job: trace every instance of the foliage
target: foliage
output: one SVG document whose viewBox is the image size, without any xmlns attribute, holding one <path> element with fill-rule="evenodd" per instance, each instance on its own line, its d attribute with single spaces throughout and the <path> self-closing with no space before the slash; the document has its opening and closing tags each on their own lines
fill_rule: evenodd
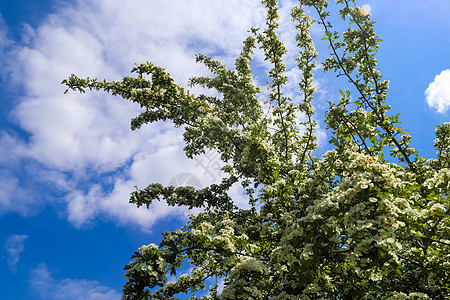
<svg viewBox="0 0 450 300">
<path fill-rule="evenodd" d="M 410 136 L 401 126 L 397 115 L 390 115 L 386 98 L 389 83 L 380 76 L 375 56 L 380 40 L 375 34 L 370 14 L 350 0 L 336 0 L 341 17 L 350 24 L 341 37 L 332 27 L 327 0 L 300 0 L 291 15 L 296 28 L 299 53 L 296 63 L 303 74 L 296 99 L 287 98 L 283 90 L 287 81 L 283 59 L 286 51 L 278 35 L 278 4 L 276 0 L 262 0 L 267 10 L 267 27 L 263 30 L 252 28 L 232 71 L 212 58 L 200 55 L 196 59 L 212 71 L 213 77 L 192 78 L 189 84 L 217 90 L 222 96 L 193 95 L 175 83 L 165 70 L 150 63 L 137 64 L 132 71 L 135 77 L 127 76 L 121 81 L 100 81 L 72 76 L 63 82 L 72 90 L 102 90 L 139 104 L 145 110 L 130 122 L 133 130 L 147 123 L 171 120 L 175 126 L 184 128 L 185 154 L 191 158 L 212 148 L 220 153 L 227 176 L 222 182 L 202 189 L 190 187 L 166 187 L 151 183 L 147 188 L 133 192 L 130 201 L 138 206 L 150 206 L 154 200 L 164 199 L 170 205 L 205 209 L 192 217 L 185 227 L 165 234 L 160 245 L 150 244 L 138 249 L 125 269 L 127 281 L 123 291 L 123 299 L 174 299 L 178 293 L 201 293 L 212 279 L 223 279 L 224 287 L 220 292 L 217 285 L 211 285 L 209 294 L 200 299 L 393 299 L 450 298 L 450 233 L 449 204 L 450 182 L 450 122 L 437 127 L 435 145 L 438 157 L 425 160 L 410 145 Z M 316 124 L 312 102 L 314 96 L 313 73 L 318 57 L 309 31 L 314 22 L 322 27 L 332 55 L 323 61 L 325 71 L 333 70 L 348 81 L 351 88 L 340 91 L 341 98 L 330 106 L 326 114 L 326 123 L 331 134 L 330 151 L 316 158 Z M 254 84 L 250 62 L 258 46 L 271 66 L 267 94 Z M 227 192 L 237 181 L 245 188 L 250 209 L 237 208 Z M 179 274 L 185 260 L 193 267 L 188 274 Z M 168 275 L 176 275 L 176 281 L 168 282 Z"/>
</svg>

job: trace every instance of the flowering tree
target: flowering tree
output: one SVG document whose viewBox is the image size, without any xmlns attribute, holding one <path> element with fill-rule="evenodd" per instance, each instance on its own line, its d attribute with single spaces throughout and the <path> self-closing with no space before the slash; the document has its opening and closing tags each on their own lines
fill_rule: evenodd
<svg viewBox="0 0 450 300">
<path fill-rule="evenodd" d="M 437 127 L 435 143 L 437 158 L 426 159 L 409 146 L 410 136 L 400 127 L 398 117 L 390 114 L 386 98 L 388 82 L 382 79 L 375 57 L 379 40 L 374 32 L 370 14 L 350 0 L 337 0 L 342 18 L 351 25 L 341 36 L 333 30 L 326 0 L 300 0 L 291 15 L 297 29 L 298 67 L 303 74 L 296 99 L 288 98 L 283 91 L 287 80 L 283 58 L 286 50 L 277 35 L 278 5 L 276 0 L 262 0 L 268 14 L 265 30 L 252 29 L 232 70 L 212 58 L 198 55 L 197 61 L 207 65 L 213 77 L 192 78 L 189 84 L 217 90 L 222 96 L 193 95 L 175 83 L 167 72 L 151 63 L 138 64 L 132 71 L 136 76 L 113 82 L 79 78 L 72 74 L 64 83 L 71 89 L 83 92 L 87 89 L 103 90 L 140 104 L 144 111 L 130 122 L 133 131 L 148 123 L 167 120 L 184 129 L 185 153 L 191 158 L 210 149 L 218 150 L 225 165 L 222 170 L 228 175 L 220 183 L 201 189 L 150 184 L 147 188 L 133 192 L 130 201 L 138 206 L 150 206 L 154 200 L 164 200 L 170 205 L 204 209 L 197 215 L 192 215 L 188 224 L 181 229 L 164 233 L 162 242 L 140 247 L 125 268 L 128 281 L 123 290 L 123 299 L 174 299 L 178 293 L 191 293 L 191 300 L 209 284 L 209 293 L 199 299 L 342 299 L 365 298 L 419 299 L 429 298 L 442 299 L 450 297 L 450 224 L 449 213 L 450 175 L 450 122 Z M 325 71 L 333 70 L 349 82 L 350 89 L 340 91 L 340 99 L 331 104 L 326 114 L 326 123 L 331 134 L 330 150 L 320 157 L 316 157 L 316 123 L 312 103 L 315 91 L 312 72 L 319 59 L 309 32 L 314 21 L 321 26 L 332 54 L 322 62 Z M 261 47 L 270 66 L 267 97 L 253 81 L 250 63 L 256 47 Z M 245 189 L 250 209 L 237 208 L 228 194 L 230 187 L 238 181 Z M 183 263 L 188 261 L 192 268 L 189 274 L 179 274 Z M 223 290 L 218 291 L 217 277 L 224 281 Z M 167 282 L 168 275 L 176 276 L 176 282 Z"/>
</svg>

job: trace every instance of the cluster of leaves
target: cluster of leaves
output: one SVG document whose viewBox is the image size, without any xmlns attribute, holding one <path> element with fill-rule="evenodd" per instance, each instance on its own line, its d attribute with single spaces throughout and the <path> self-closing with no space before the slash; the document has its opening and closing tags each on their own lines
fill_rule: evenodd
<svg viewBox="0 0 450 300">
<path fill-rule="evenodd" d="M 170 205 L 204 208 L 203 212 L 192 216 L 186 227 L 165 233 L 159 245 L 151 244 L 138 249 L 125 269 L 127 281 L 123 291 L 123 299 L 174 299 L 178 293 L 190 293 L 195 300 L 210 278 L 223 280 L 223 290 L 219 291 L 217 284 L 209 286 L 209 293 L 200 299 L 389 299 L 450 298 L 450 122 L 439 126 L 436 131 L 436 159 L 424 159 L 410 145 L 410 136 L 399 124 L 398 116 L 391 116 L 386 101 L 388 82 L 382 79 L 375 56 L 380 41 L 374 32 L 370 14 L 350 0 L 337 0 L 341 17 L 351 26 L 341 35 L 333 30 L 326 0 L 301 0 L 292 10 L 292 19 L 297 29 L 298 67 L 302 73 L 297 99 L 287 98 L 283 92 L 287 79 L 283 57 L 286 51 L 278 35 L 278 4 L 276 0 L 262 0 L 267 10 L 267 27 L 263 30 L 253 28 L 232 71 L 212 58 L 200 55 L 196 58 L 214 73 L 212 77 L 191 78 L 190 84 L 216 90 L 222 97 L 193 95 L 175 83 L 168 73 L 151 63 L 138 64 L 132 71 L 136 76 L 113 82 L 79 78 L 73 75 L 63 82 L 71 89 L 83 92 L 87 89 L 103 90 L 140 104 L 144 111 L 130 123 L 133 130 L 147 123 L 168 120 L 184 128 L 185 154 L 191 158 L 210 149 L 217 150 L 226 164 L 223 169 L 228 175 L 222 182 L 202 189 L 190 187 L 165 187 L 155 183 L 132 194 L 131 203 L 148 206 L 155 200 L 165 200 Z M 313 70 L 318 59 L 309 28 L 316 22 L 322 29 L 332 55 L 323 62 L 324 70 L 332 70 L 346 78 L 352 90 L 341 91 L 341 99 L 326 112 L 326 123 L 332 135 L 330 142 L 333 148 L 320 157 L 314 156 L 316 145 L 313 99 Z M 261 88 L 254 84 L 250 64 L 254 51 L 259 46 L 271 66 L 268 100 L 261 96 Z M 230 187 L 239 181 L 247 193 L 250 209 L 237 208 L 228 194 Z M 185 261 L 192 265 L 189 274 L 179 274 Z M 269 103 L 269 111 L 263 110 L 263 103 Z M 176 276 L 176 281 L 168 282 L 168 276 Z M 311 12 L 315 19 L 305 13 Z"/>
</svg>

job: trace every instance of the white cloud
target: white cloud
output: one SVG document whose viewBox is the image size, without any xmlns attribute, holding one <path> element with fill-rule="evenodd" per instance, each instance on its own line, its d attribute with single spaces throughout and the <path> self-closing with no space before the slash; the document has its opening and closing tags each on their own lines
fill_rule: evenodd
<svg viewBox="0 0 450 300">
<path fill-rule="evenodd" d="M 433 82 L 429 84 L 429 85 L 425 92 L 427 102 L 429 107 L 435 109 L 438 113 L 442 113 L 442 114 L 446 113 L 449 108 L 450 110 L 450 69 L 445 69 L 440 74 L 435 77 Z"/>
<path fill-rule="evenodd" d="M 8 28 L 0 12 L 0 53 L 1 53 L 6 50 L 6 48 L 10 46 L 12 42 L 11 41 L 8 37 L 7 35 L 8 31 Z M 0 65 L 6 62 L 2 61 L 0 61 Z"/>
<path fill-rule="evenodd" d="M 50 300 L 68 299 L 75 300 L 112 300 L 116 299 L 118 300 L 122 297 L 119 292 L 113 289 L 101 285 L 96 281 L 91 281 L 83 279 L 64 279 L 58 280 L 53 277 L 45 264 L 41 264 L 37 269 L 32 272 L 31 279 L 31 286 L 36 292 L 39 297 L 43 299 Z"/>
<path fill-rule="evenodd" d="M 11 135 L 6 132 L 0 132 L 0 165 L 6 165 L 14 163 L 14 164 L 19 162 L 22 157 L 26 154 L 26 147 L 25 143 L 16 136 Z M 12 148 L 15 151 L 11 151 Z"/>
<path fill-rule="evenodd" d="M 6 171 L 0 170 L 0 216 L 7 213 L 18 213 L 24 216 L 30 215 L 34 213 L 34 209 L 36 204 L 29 193 L 20 183 L 19 179 L 12 174 Z"/>
<path fill-rule="evenodd" d="M 17 272 L 17 265 L 20 259 L 20 254 L 23 252 L 24 248 L 24 241 L 29 237 L 26 235 L 13 235 L 9 237 L 8 237 L 5 242 L 3 246 L 3 248 L 6 253 L 5 259 L 7 260 L 7 263 L 13 273 Z"/>
<path fill-rule="evenodd" d="M 43 187 L 51 187 L 51 189 L 66 190 L 70 189 L 71 184 L 66 181 L 66 175 L 60 171 L 56 170 L 50 170 L 33 160 L 27 159 L 29 155 L 25 141 L 21 140 L 19 136 L 9 134 L 4 132 L 0 132 L 0 217 L 5 214 L 10 213 L 17 213 L 23 216 L 31 216 L 39 214 L 40 208 L 48 204 L 41 201 L 47 197 L 40 195 L 36 190 L 42 190 Z"/>
</svg>

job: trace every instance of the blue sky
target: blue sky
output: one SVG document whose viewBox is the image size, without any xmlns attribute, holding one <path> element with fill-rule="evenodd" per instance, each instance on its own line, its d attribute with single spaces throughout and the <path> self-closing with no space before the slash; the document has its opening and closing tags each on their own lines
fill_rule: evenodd
<svg viewBox="0 0 450 300">
<path fill-rule="evenodd" d="M 231 67 L 250 26 L 263 27 L 264 13 L 257 0 L 197 1 L 115 0 L 0 0 L 0 285 L 3 299 L 119 299 L 124 280 L 122 268 L 139 245 L 160 241 L 161 232 L 182 226 L 189 212 L 181 208 L 170 208 L 159 202 L 149 210 L 136 208 L 128 203 L 129 194 L 135 185 L 143 187 L 152 182 L 177 184 L 190 183 L 203 186 L 216 182 L 221 175 L 216 154 L 212 153 L 190 160 L 183 157 L 181 131 L 173 129 L 170 124 L 153 124 L 135 132 L 129 131 L 129 120 L 139 112 L 139 108 L 120 99 L 97 93 L 63 95 L 64 89 L 59 83 L 70 74 L 116 80 L 129 73 L 134 62 L 151 61 L 166 68 L 177 81 L 185 86 L 190 76 L 207 75 L 206 68 L 195 64 L 194 53 L 203 53 L 222 60 Z M 433 142 L 435 126 L 450 121 L 450 18 L 450 2 L 446 0 L 366 0 L 361 2 L 377 23 L 375 29 L 382 40 L 378 58 L 382 75 L 392 83 L 387 97 L 394 113 L 400 113 L 404 127 L 411 132 L 413 145 L 424 156 L 434 156 Z M 336 101 L 339 88 L 345 88 L 346 83 L 318 69 L 316 73 L 318 91 L 315 104 L 320 121 L 328 101 Z M 325 150 L 328 137 L 323 124 L 319 130 L 320 152 Z M 288 36 L 293 32 L 291 27 L 281 32 L 289 50 L 294 43 Z M 282 23 L 289 23 L 287 16 L 289 1 L 282 1 Z M 236 201 L 245 206 L 237 186 L 232 192 Z M 296 83 L 293 79 L 287 86 L 293 96 Z M 295 77 L 299 75 L 288 63 L 288 73 Z M 327 55 L 326 45 L 317 43 L 318 49 Z M 256 54 L 255 64 L 263 67 L 260 54 Z M 295 51 L 290 51 L 288 57 L 295 57 Z"/>
</svg>

